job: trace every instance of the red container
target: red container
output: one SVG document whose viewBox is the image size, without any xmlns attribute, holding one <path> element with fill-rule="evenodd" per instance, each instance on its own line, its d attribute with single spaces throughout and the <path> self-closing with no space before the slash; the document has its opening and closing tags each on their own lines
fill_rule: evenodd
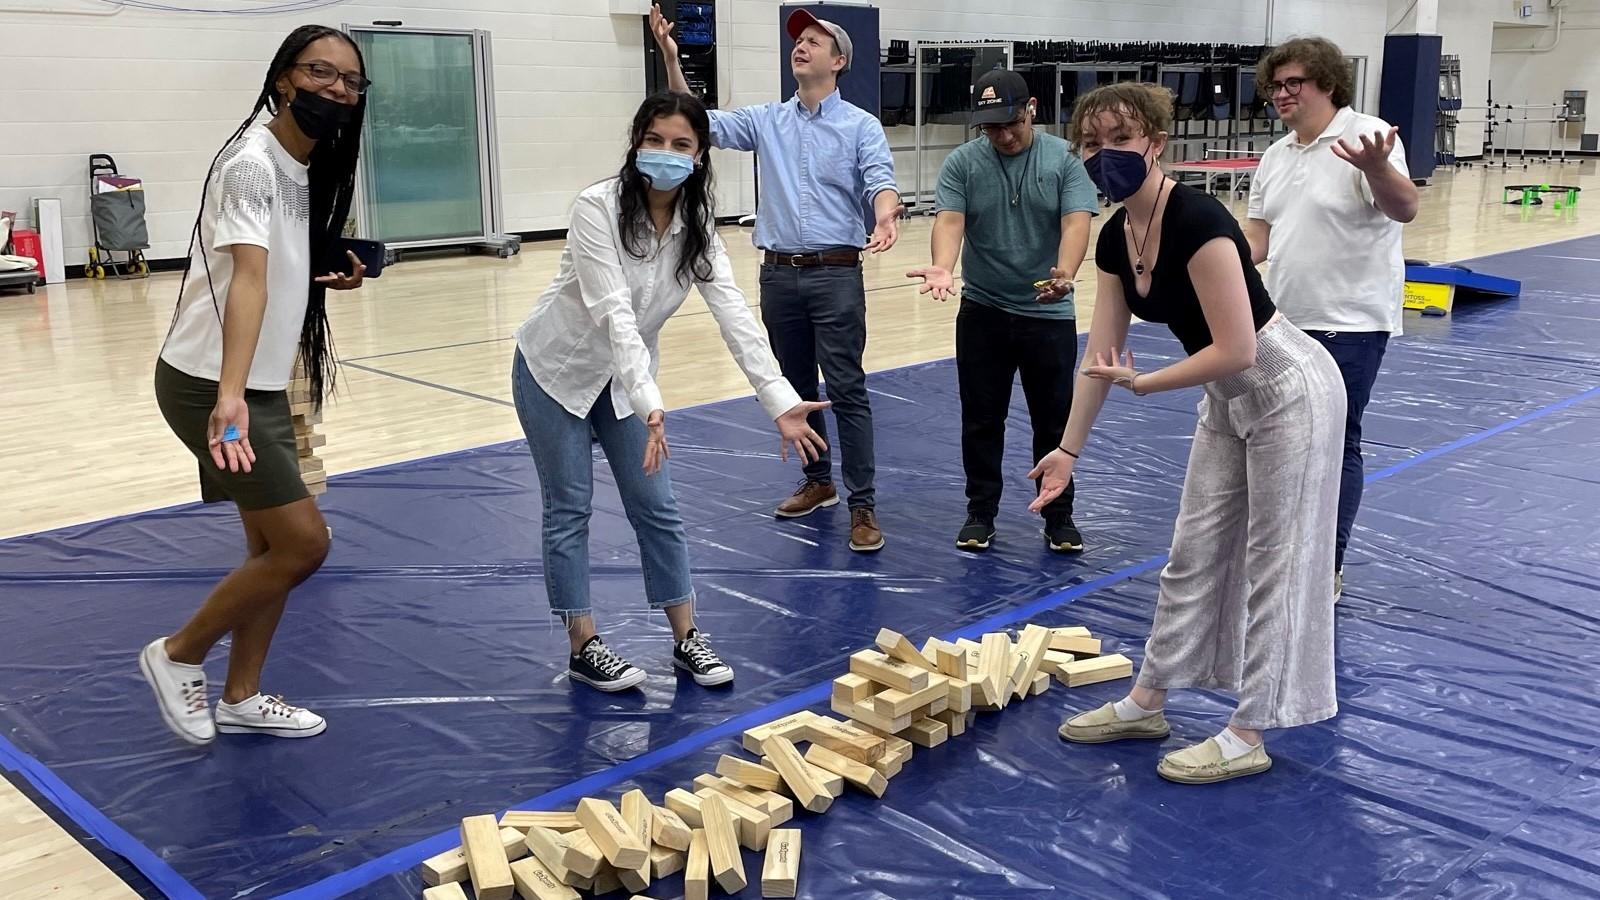
<svg viewBox="0 0 1600 900">
<path fill-rule="evenodd" d="M 36 262 L 36 268 L 41 279 L 45 276 L 45 266 L 40 236 L 36 231 L 27 229 L 15 229 L 11 232 L 15 255 L 33 258 Z"/>
</svg>

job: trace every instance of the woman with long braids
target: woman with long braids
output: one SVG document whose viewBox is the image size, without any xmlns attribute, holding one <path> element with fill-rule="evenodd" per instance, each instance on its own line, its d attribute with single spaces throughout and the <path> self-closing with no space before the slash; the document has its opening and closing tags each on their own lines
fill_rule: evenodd
<svg viewBox="0 0 1600 900">
<path fill-rule="evenodd" d="M 297 356 L 303 361 L 317 407 L 335 379 L 325 304 L 326 290 L 359 287 L 365 270 L 351 253 L 349 275 L 330 270 L 344 265 L 337 249 L 352 198 L 367 82 L 360 51 L 346 35 L 328 27 L 304 26 L 291 33 L 276 51 L 253 109 L 214 159 L 204 185 L 177 310 L 155 368 L 156 399 L 167 423 L 198 461 L 202 497 L 207 503 L 231 499 L 239 510 L 248 549 L 247 560 L 215 586 L 200 609 L 178 632 L 147 644 L 139 660 L 167 726 L 190 744 L 209 744 L 217 731 L 308 738 L 325 730 L 322 717 L 261 692 L 259 677 L 290 591 L 318 570 L 329 549 L 329 531 L 300 477 L 286 388 Z M 215 642 L 232 633 L 226 685 L 213 715 L 201 664 Z M 263 125 L 255 121 L 263 109 L 273 117 Z"/>
<path fill-rule="evenodd" d="M 664 93 L 647 98 L 633 119 L 630 147 L 619 175 L 585 189 L 575 201 L 560 271 L 520 330 L 512 373 L 514 401 L 542 486 L 545 583 L 552 612 L 566 624 L 570 644 L 569 677 L 607 692 L 638 686 L 646 675 L 606 647 L 596 631 L 590 600 L 587 539 L 593 489 L 591 428 L 605 453 L 641 551 L 646 600 L 652 609 L 663 609 L 674 634 L 674 664 L 702 685 L 724 684 L 734 676 L 694 624 L 687 538 L 670 486 L 663 400 L 654 378 L 658 363 L 657 334 L 695 286 L 706 301 L 728 347 L 781 435 L 780 454 L 786 459 L 790 446 L 805 460 L 815 459 L 826 445 L 805 419 L 829 404 L 803 401 L 784 377 L 733 276 L 728 253 L 713 227 L 710 122 L 703 103 L 688 94 Z"/>
</svg>

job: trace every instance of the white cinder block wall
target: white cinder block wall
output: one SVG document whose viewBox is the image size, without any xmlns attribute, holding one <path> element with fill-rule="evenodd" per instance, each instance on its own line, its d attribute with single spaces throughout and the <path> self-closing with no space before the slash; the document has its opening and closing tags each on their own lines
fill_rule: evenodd
<svg viewBox="0 0 1600 900">
<path fill-rule="evenodd" d="M 492 32 L 506 229 L 517 232 L 564 228 L 571 197 L 582 187 L 615 171 L 624 145 L 626 127 L 643 91 L 643 32 L 637 18 L 610 16 L 606 0 L 454 0 L 351 0 L 292 15 L 195 14 L 112 7 L 92 0 L 9 0 L 0 3 L 0 84 L 7 86 L 0 107 L 0 208 L 29 214 L 33 197 L 52 196 L 63 200 L 67 265 L 82 264 L 91 237 L 87 215 L 87 155 L 111 152 L 125 173 L 145 179 L 153 259 L 179 257 L 185 249 L 206 164 L 248 109 L 260 86 L 267 61 L 286 32 L 304 22 L 338 25 L 396 18 L 411 26 L 487 29 Z M 1054 38 L 1261 43 L 1272 6 L 1273 39 L 1318 32 L 1337 40 L 1349 54 L 1369 57 L 1368 108 L 1375 110 L 1383 35 L 1390 11 L 1386 0 L 992 0 L 979 6 L 967 0 L 880 0 L 883 39 Z M 782 52 L 777 39 L 777 0 L 720 0 L 722 105 L 768 101 L 777 95 Z M 747 212 L 754 202 L 748 156 L 720 153 L 722 215 Z M 187 0 L 178 6 L 236 11 L 261 4 L 236 0 Z M 890 136 L 892 145 L 910 145 L 909 131 Z M 909 154 L 899 154 L 899 165 L 909 173 Z"/>
</svg>

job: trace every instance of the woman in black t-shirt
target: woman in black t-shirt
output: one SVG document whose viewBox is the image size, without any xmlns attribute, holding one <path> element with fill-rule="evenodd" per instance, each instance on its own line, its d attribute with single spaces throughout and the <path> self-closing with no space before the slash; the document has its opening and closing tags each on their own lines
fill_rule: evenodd
<svg viewBox="0 0 1600 900">
<path fill-rule="evenodd" d="M 1182 783 L 1208 783 L 1266 771 L 1272 765 L 1262 743 L 1262 731 L 1317 722 L 1335 715 L 1332 575 L 1345 402 L 1340 372 L 1324 349 L 1278 315 L 1255 269 L 1239 224 L 1221 202 L 1168 178 L 1159 165 L 1171 117 L 1171 94 L 1157 85 L 1126 83 L 1103 87 L 1079 98 L 1072 120 L 1072 137 L 1101 193 L 1123 206 L 1103 228 L 1097 248 L 1098 287 L 1083 371 L 1060 447 L 1043 458 L 1028 476 L 1043 479 L 1034 509 L 1042 509 L 1067 483 L 1112 384 L 1139 395 L 1203 385 L 1204 391 L 1169 558 L 1161 576 L 1157 609 L 1135 688 L 1122 700 L 1068 719 L 1059 732 L 1068 741 L 1092 743 L 1131 738 L 1163 738 L 1170 732 L 1162 711 L 1169 688 L 1225 688 L 1237 693 L 1238 706 L 1227 728 L 1202 743 L 1166 755 L 1157 767 L 1162 776 Z M 1142 373 L 1125 347 L 1131 316 L 1166 325 L 1183 345 L 1187 357 L 1167 367 Z"/>
</svg>

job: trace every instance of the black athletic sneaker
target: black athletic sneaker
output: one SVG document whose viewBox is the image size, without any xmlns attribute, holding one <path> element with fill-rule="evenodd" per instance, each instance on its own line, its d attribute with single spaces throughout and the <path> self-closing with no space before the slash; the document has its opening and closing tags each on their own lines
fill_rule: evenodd
<svg viewBox="0 0 1600 900">
<path fill-rule="evenodd" d="M 958 533 L 956 540 L 956 547 L 966 550 L 982 551 L 988 549 L 995 534 L 995 530 L 992 518 L 975 515 L 969 515 L 964 525 Z"/>
<path fill-rule="evenodd" d="M 733 680 L 734 672 L 715 652 L 710 646 L 708 636 L 696 629 L 691 629 L 687 637 L 674 646 L 674 665 L 690 673 L 698 685 L 710 686 L 723 684 Z"/>
<path fill-rule="evenodd" d="M 1071 553 L 1081 552 L 1083 548 L 1082 537 L 1070 517 L 1068 518 L 1056 521 L 1047 522 L 1043 532 L 1047 543 L 1051 550 L 1058 552 Z"/>
<path fill-rule="evenodd" d="M 585 643 L 578 654 L 569 658 L 569 677 L 603 691 L 612 692 L 624 690 L 639 685 L 646 677 L 645 673 L 618 656 L 596 635 Z"/>
</svg>

